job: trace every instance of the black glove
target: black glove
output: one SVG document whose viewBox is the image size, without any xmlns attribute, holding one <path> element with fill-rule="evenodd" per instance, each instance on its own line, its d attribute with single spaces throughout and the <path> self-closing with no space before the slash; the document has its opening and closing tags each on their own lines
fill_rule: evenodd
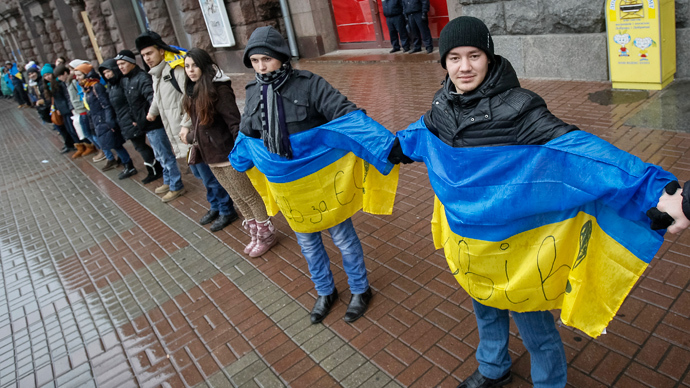
<svg viewBox="0 0 690 388">
<path fill-rule="evenodd" d="M 389 161 L 394 164 L 400 164 L 398 163 L 409 164 L 415 162 L 403 153 L 398 137 L 397 139 L 396 137 L 393 147 L 390 152 L 388 158 Z"/>
<path fill-rule="evenodd" d="M 651 220 L 651 230 L 658 230 L 667 229 L 675 221 L 668 213 L 659 211 L 655 206 L 646 212 L 646 214 Z M 683 211 L 687 217 L 690 212 L 690 198 L 688 198 L 690 187 L 686 181 L 685 188 L 683 192 Z M 665 192 L 670 195 L 674 195 L 681 187 L 677 180 L 666 185 Z"/>
<path fill-rule="evenodd" d="M 428 19 L 427 13 L 422 13 L 421 19 L 425 21 Z"/>
</svg>

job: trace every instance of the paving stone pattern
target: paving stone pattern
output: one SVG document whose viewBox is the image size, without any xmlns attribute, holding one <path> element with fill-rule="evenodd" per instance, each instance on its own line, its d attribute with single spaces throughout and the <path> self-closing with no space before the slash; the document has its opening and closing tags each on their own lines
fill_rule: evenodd
<svg viewBox="0 0 690 388">
<path fill-rule="evenodd" d="M 239 253 L 249 238 L 238 221 L 214 235 L 196 222 L 208 209 L 203 186 L 182 166 L 187 194 L 166 205 L 152 191 L 160 182 L 142 186 L 143 173 L 119 182 L 116 170 L 103 173 L 88 157 L 74 160 L 59 154 L 60 141 L 49 125 L 40 123 L 32 110 L 17 110 L 13 102 L 2 100 L 0 104 L 0 166 L 0 271 L 0 387 L 66 386 L 129 387 L 454 387 L 476 368 L 477 329 L 469 297 L 455 282 L 441 252 L 433 249 L 429 224 L 433 199 L 424 165 L 403 165 L 394 212 L 391 216 L 356 215 L 353 220 L 364 247 L 370 282 L 375 294 L 370 311 L 353 325 L 341 320 L 350 297 L 337 249 L 325 238 L 341 300 L 322 324 L 310 325 L 308 313 L 316 297 L 304 258 L 282 215 L 275 218 L 281 242 L 260 259 L 250 259 Z M 690 387 L 690 233 L 669 237 L 608 328 L 608 333 L 595 341 L 567 327 L 560 327 L 569 363 L 569 387 Z M 606 83 L 523 80 L 524 86 L 542 95 L 553 112 L 558 116 L 676 174 L 682 180 L 690 180 L 689 134 L 627 126 L 625 121 L 656 100 L 658 93 L 628 104 L 599 105 L 588 100 L 589 94 L 611 87 Z M 297 65 L 320 74 L 391 131 L 401 130 L 424 114 L 445 73 L 438 64 L 418 62 L 400 63 L 355 63 L 339 60 L 303 62 Z M 515 378 L 510 387 L 530 387 L 529 357 L 513 324 L 510 347 Z M 244 105 L 244 85 L 252 75 L 232 76 L 239 105 Z M 145 172 L 140 156 L 128 145 L 138 170 Z"/>
</svg>

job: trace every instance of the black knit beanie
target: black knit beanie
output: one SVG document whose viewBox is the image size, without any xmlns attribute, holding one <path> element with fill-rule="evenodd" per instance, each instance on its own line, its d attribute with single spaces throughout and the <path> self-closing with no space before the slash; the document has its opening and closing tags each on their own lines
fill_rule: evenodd
<svg viewBox="0 0 690 388">
<path fill-rule="evenodd" d="M 494 44 L 489 30 L 485 24 L 480 19 L 469 16 L 462 16 L 452 20 L 445 26 L 441 32 L 439 42 L 439 48 L 441 59 L 441 64 L 444 69 L 446 68 L 445 58 L 449 51 L 457 47 L 468 46 L 476 47 L 484 51 L 492 62 L 494 61 Z"/>
</svg>

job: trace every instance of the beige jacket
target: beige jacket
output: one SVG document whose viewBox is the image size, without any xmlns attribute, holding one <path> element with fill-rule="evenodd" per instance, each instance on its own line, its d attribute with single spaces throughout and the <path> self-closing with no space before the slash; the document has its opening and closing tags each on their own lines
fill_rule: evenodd
<svg viewBox="0 0 690 388">
<path fill-rule="evenodd" d="M 190 126 L 192 122 L 183 122 L 184 111 L 182 106 L 183 94 L 177 91 L 169 79 L 171 69 L 169 64 L 164 60 L 160 64 L 150 70 L 149 73 L 153 79 L 153 84 L 154 94 L 152 103 L 148 113 L 154 116 L 161 116 L 162 121 L 171 144 L 176 158 L 181 158 L 186 157 L 189 146 L 181 142 L 179 135 L 182 126 Z M 175 68 L 173 73 L 181 90 L 184 90 L 185 78 L 186 78 L 183 66 L 179 66 Z"/>
</svg>

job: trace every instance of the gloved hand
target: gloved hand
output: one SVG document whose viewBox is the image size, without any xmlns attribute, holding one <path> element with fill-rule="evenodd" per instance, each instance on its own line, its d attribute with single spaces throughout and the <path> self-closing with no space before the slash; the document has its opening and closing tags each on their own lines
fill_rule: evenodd
<svg viewBox="0 0 690 388">
<path fill-rule="evenodd" d="M 409 164 L 415 162 L 403 153 L 398 137 L 397 139 L 396 137 L 393 147 L 390 152 L 388 158 L 389 161 L 394 164 L 400 164 L 398 163 Z"/>
<path fill-rule="evenodd" d="M 421 19 L 425 21 L 427 21 L 428 17 L 427 13 L 423 12 L 425 13 L 422 13 Z"/>
<path fill-rule="evenodd" d="M 652 230 L 667 229 L 669 233 L 678 234 L 690 226 L 690 181 L 686 182 L 682 190 L 679 190 L 682 186 L 676 181 L 668 184 L 656 207 L 648 210 L 647 215 L 653 221 L 651 226 Z"/>
</svg>

